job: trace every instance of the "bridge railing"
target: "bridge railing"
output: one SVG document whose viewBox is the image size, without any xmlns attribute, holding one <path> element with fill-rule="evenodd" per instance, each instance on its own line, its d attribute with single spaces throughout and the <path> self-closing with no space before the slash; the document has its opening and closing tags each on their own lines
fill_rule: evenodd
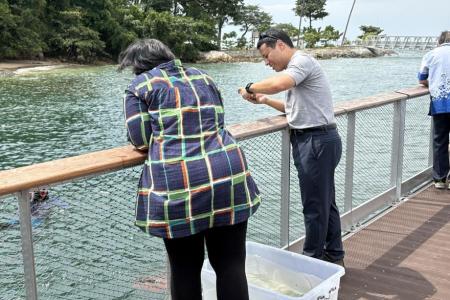
<svg viewBox="0 0 450 300">
<path fill-rule="evenodd" d="M 70 299 L 164 299 L 167 294 L 167 273 L 163 242 L 159 239 L 150 237 L 133 226 L 134 199 L 141 166 L 147 155 L 126 146 L 0 172 L 0 245 L 0 295 L 6 299 L 28 298 L 33 299 Z M 431 122 L 427 114 L 429 102 L 426 89 L 418 87 L 335 104 L 335 112 L 339 131 L 343 141 L 343 155 L 336 173 L 336 194 L 344 231 L 351 231 L 376 213 L 397 204 L 409 192 L 431 181 L 430 130 Z M 243 146 L 252 173 L 260 189 L 263 201 L 259 210 L 250 220 L 248 238 L 255 241 L 296 251 L 301 249 L 303 226 L 299 185 L 290 151 L 288 126 L 284 116 L 277 116 L 243 124 L 238 124 L 227 127 Z M 50 197 L 41 207 L 30 207 L 29 191 L 48 188 Z"/>
<path fill-rule="evenodd" d="M 379 35 L 377 36 L 372 36 L 364 40 L 359 40 L 355 42 L 356 44 L 369 47 L 373 47 L 387 49 L 415 50 L 427 50 L 432 49 L 436 47 L 438 43 L 438 37 L 432 36 L 391 36 Z"/>
</svg>

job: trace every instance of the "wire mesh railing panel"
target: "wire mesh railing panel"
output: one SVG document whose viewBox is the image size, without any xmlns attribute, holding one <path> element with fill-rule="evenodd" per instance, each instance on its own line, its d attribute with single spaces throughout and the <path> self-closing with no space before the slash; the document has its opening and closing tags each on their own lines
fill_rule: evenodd
<svg viewBox="0 0 450 300">
<path fill-rule="evenodd" d="M 42 223 L 33 233 L 38 291 L 39 299 L 164 299 L 166 294 L 166 259 L 162 239 L 151 237 L 134 226 L 134 201 L 141 167 L 136 167 L 115 172 L 54 187 L 49 192 L 49 199 L 45 202 L 48 207 Z"/>
<path fill-rule="evenodd" d="M 18 203 L 17 198 L 11 195 L 0 199 L 0 299 L 9 300 L 25 298 L 24 273 L 21 243 L 21 237 L 19 220 Z"/>
<path fill-rule="evenodd" d="M 394 105 L 391 104 L 367 110 L 361 111 L 356 113 L 355 152 L 354 158 L 353 193 L 353 208 L 391 188 L 391 160 L 393 129 Z"/>
<path fill-rule="evenodd" d="M 254 216 L 250 218 L 247 238 L 254 241 L 269 245 L 276 246 L 280 246 L 280 207 L 281 191 L 280 187 L 281 177 L 281 132 L 277 132 L 246 140 L 240 142 L 246 156 L 249 168 L 261 194 L 261 204 Z"/>
<path fill-rule="evenodd" d="M 289 242 L 292 242 L 303 236 L 305 231 L 304 224 L 304 220 L 302 211 L 303 209 L 299 182 L 297 169 L 296 169 L 292 155 L 292 148 L 291 146 L 290 169 L 290 188 L 289 192 L 290 196 L 289 215 Z"/>
<path fill-rule="evenodd" d="M 347 147 L 347 135 L 349 134 L 347 124 L 348 119 L 347 115 L 341 115 L 336 118 L 337 127 L 341 138 L 342 144 L 342 155 L 339 163 L 335 171 L 335 189 L 336 203 L 338 207 L 341 214 L 344 212 L 345 202 L 345 193 L 346 175 L 345 173 L 346 169 Z"/>
<path fill-rule="evenodd" d="M 430 142 L 430 138 L 431 118 L 428 114 L 429 108 L 429 95 L 407 101 L 406 110 L 404 145 L 403 171 L 402 176 L 403 181 L 415 175 L 429 167 L 428 158 L 429 160 Z"/>
</svg>

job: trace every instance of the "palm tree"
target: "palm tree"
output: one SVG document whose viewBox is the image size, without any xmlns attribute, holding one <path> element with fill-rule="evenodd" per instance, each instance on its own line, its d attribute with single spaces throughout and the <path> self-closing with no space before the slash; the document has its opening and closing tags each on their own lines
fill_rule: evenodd
<svg viewBox="0 0 450 300">
<path fill-rule="evenodd" d="M 342 46 L 344 45 L 345 39 L 346 34 L 349 23 L 352 13 L 353 9 L 355 5 L 356 0 L 354 0 L 349 14 L 345 29 L 343 35 L 341 45 Z"/>
<path fill-rule="evenodd" d="M 302 23 L 303 13 L 303 7 L 299 17 L 300 18 L 299 21 L 299 31 L 297 37 L 297 48 L 299 48 L 300 44 L 301 27 Z M 302 7 L 306 6 L 305 5 L 305 1 L 303 0 Z"/>
</svg>

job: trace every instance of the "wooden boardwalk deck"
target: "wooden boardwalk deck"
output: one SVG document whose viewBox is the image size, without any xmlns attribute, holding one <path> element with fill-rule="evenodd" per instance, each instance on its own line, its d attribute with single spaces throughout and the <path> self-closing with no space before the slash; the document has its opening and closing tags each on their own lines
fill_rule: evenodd
<svg viewBox="0 0 450 300">
<path fill-rule="evenodd" d="M 418 300 L 425 299 L 435 299 L 446 300 L 450 299 L 450 190 L 437 190 L 432 186 L 418 193 L 400 205 L 344 241 L 346 252 L 346 274 L 341 280 L 341 287 L 339 291 L 339 299 L 346 300 L 367 299 L 371 300 L 384 299 Z"/>
</svg>

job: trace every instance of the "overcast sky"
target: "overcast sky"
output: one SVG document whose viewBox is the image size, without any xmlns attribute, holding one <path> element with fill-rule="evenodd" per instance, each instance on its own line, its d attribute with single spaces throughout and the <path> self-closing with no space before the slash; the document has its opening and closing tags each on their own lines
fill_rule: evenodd
<svg viewBox="0 0 450 300">
<path fill-rule="evenodd" d="M 356 2 L 347 33 L 347 38 L 354 40 L 356 36 L 361 34 L 358 26 L 365 25 L 371 25 L 381 27 L 387 35 L 435 36 L 438 36 L 441 31 L 446 30 L 450 30 L 450 0 L 356 0 Z M 299 19 L 292 10 L 295 5 L 295 0 L 244 0 L 246 4 L 258 5 L 265 11 L 271 14 L 275 23 L 291 23 L 298 27 Z M 313 27 L 320 27 L 324 28 L 327 25 L 332 25 L 341 32 L 344 31 L 347 18 L 353 2 L 353 0 L 327 0 L 326 11 L 330 14 L 321 21 L 313 22 Z"/>
</svg>

